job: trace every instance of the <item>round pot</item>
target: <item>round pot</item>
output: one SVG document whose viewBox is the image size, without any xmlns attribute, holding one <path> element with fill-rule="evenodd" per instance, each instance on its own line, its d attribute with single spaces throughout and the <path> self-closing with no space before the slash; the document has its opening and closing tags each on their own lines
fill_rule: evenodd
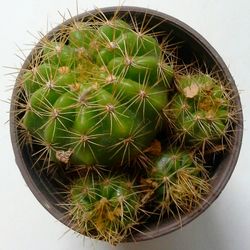
<svg viewBox="0 0 250 250">
<path fill-rule="evenodd" d="M 168 15 L 148 9 L 133 7 L 114 7 L 100 9 L 109 19 L 117 10 L 119 14 L 123 19 L 130 19 L 130 15 L 138 20 L 149 19 L 149 25 L 153 27 L 155 32 L 160 30 L 172 34 L 173 39 L 172 43 L 182 43 L 178 52 L 178 56 L 187 64 L 197 59 L 202 65 L 204 62 L 208 71 L 213 69 L 217 71 L 221 80 L 229 83 L 236 97 L 235 102 L 238 112 L 237 116 L 238 121 L 235 125 L 235 132 L 231 149 L 224 154 L 223 157 L 213 173 L 211 180 L 212 189 L 208 196 L 202 201 L 200 206 L 194 209 L 191 213 L 183 215 L 180 220 L 172 219 L 163 220 L 158 226 L 153 223 L 147 225 L 147 230 L 143 233 L 133 232 L 133 240 L 137 241 L 147 240 L 167 234 L 185 225 L 193 220 L 207 209 L 216 199 L 222 191 L 227 183 L 236 165 L 240 150 L 243 131 L 243 119 L 241 109 L 241 105 L 236 86 L 230 72 L 221 58 L 211 45 L 200 35 L 186 24 Z M 58 184 L 44 172 L 40 172 L 32 167 L 34 160 L 28 146 L 20 147 L 20 135 L 15 114 L 18 108 L 16 102 L 19 97 L 18 88 L 14 88 L 11 105 L 10 120 L 10 130 L 12 143 L 16 162 L 27 184 L 40 203 L 57 219 L 66 225 L 70 226 L 64 215 L 64 209 L 58 205 L 63 199 L 58 191 Z M 100 10 L 94 10 L 92 11 L 83 13 L 66 21 L 61 25 L 66 25 L 74 20 L 79 21 L 99 12 Z M 27 58 L 18 76 L 17 82 L 23 73 L 23 69 L 27 68 L 32 57 L 33 50 Z M 49 38 L 61 27 L 59 26 L 47 34 Z M 127 241 L 132 240 L 130 237 Z"/>
</svg>

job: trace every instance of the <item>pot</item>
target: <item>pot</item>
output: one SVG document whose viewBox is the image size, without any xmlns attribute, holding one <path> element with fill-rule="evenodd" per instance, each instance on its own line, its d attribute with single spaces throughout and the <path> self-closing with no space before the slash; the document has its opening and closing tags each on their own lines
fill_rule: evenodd
<svg viewBox="0 0 250 250">
<path fill-rule="evenodd" d="M 229 83 L 232 90 L 236 96 L 235 101 L 238 111 L 237 118 L 238 122 L 235 125 L 235 132 L 231 149 L 225 153 L 213 172 L 211 180 L 211 191 L 207 197 L 201 202 L 200 206 L 196 208 L 190 213 L 181 216 L 180 220 L 172 219 L 163 220 L 159 225 L 150 222 L 147 226 L 147 230 L 142 233 L 133 232 L 133 236 L 125 241 L 132 241 L 130 240 L 140 241 L 152 239 L 172 232 L 189 223 L 204 212 L 216 199 L 220 194 L 229 180 L 235 167 L 240 152 L 243 130 L 243 120 L 240 100 L 235 83 L 227 67 L 221 58 L 215 50 L 203 37 L 190 27 L 177 19 L 163 13 L 148 9 L 124 6 L 118 8 L 116 7 L 104 8 L 100 11 L 110 18 L 118 10 L 119 15 L 124 19 L 130 19 L 130 15 L 140 21 L 145 17 L 156 32 L 160 30 L 172 34 L 172 42 L 182 44 L 178 50 L 178 56 L 182 59 L 184 63 L 188 64 L 194 60 L 198 60 L 202 65 L 204 61 L 208 71 L 213 69 L 219 72 L 220 79 Z M 33 167 L 34 161 L 32 154 L 28 146 L 21 147 L 20 142 L 21 135 L 17 125 L 16 112 L 18 108 L 17 103 L 18 98 L 20 98 L 17 86 L 18 82 L 24 71 L 29 65 L 32 55 L 35 51 L 35 48 L 26 59 L 18 76 L 16 86 L 14 89 L 12 96 L 10 118 L 10 129 L 11 137 L 16 163 L 28 186 L 42 206 L 52 215 L 67 226 L 71 226 L 64 215 L 66 211 L 61 207 L 57 205 L 62 202 L 62 197 L 58 191 L 58 183 L 45 172 L 39 172 Z M 83 20 L 92 15 L 94 15 L 101 10 L 94 10 L 74 17 L 64 22 L 62 25 L 67 25 L 74 20 L 78 21 Z M 61 24 L 46 35 L 49 38 L 60 29 Z"/>
</svg>

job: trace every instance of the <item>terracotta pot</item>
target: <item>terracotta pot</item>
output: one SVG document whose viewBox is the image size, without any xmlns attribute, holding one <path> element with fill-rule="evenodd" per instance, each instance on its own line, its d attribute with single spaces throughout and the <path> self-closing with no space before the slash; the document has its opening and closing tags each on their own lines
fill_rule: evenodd
<svg viewBox="0 0 250 250">
<path fill-rule="evenodd" d="M 150 20 L 150 25 L 154 26 L 157 23 L 161 23 L 153 31 L 161 30 L 171 33 L 174 40 L 171 42 L 181 42 L 181 46 L 177 55 L 187 64 L 196 58 L 199 62 L 205 62 L 206 66 L 208 70 L 214 69 L 218 71 L 221 79 L 229 82 L 236 96 L 238 92 L 233 79 L 228 69 L 222 59 L 211 45 L 200 35 L 186 24 L 168 15 L 148 9 L 124 6 L 119 8 L 119 14 L 126 19 L 130 19 L 128 12 L 138 20 L 142 20 L 146 14 L 146 18 Z M 146 240 L 161 236 L 180 228 L 193 220 L 207 209 L 216 199 L 222 191 L 227 183 L 236 165 L 240 150 L 243 131 L 243 119 L 241 109 L 240 97 L 236 97 L 235 102 L 239 111 L 238 118 L 239 122 L 234 126 L 236 131 L 231 150 L 224 155 L 219 164 L 214 171 L 211 183 L 212 187 L 212 191 L 206 198 L 206 200 L 201 202 L 201 206 L 196 208 L 190 213 L 182 216 L 180 221 L 173 219 L 168 219 L 157 226 L 153 223 L 148 225 L 149 230 L 142 234 L 134 232 L 133 240 L 139 241 Z M 21 148 L 17 142 L 19 141 L 19 134 L 14 113 L 17 109 L 16 102 L 18 98 L 18 93 L 16 88 L 14 88 L 12 99 L 10 117 L 10 129 L 13 148 L 15 155 L 16 162 L 27 184 L 37 199 L 56 219 L 69 226 L 69 222 L 65 220 L 63 208 L 57 206 L 63 198 L 56 192 L 57 184 L 44 173 L 37 172 L 36 169 L 31 167 L 33 161 L 30 151 L 28 147 Z M 107 17 L 111 17 L 117 9 L 117 7 L 113 7 L 100 9 Z M 86 12 L 73 18 L 75 20 L 83 20 L 90 15 L 94 14 L 98 11 L 95 10 L 90 12 Z M 32 55 L 34 49 L 23 64 L 23 69 L 27 68 Z M 46 35 L 49 37 L 61 27 L 59 26 Z M 73 20 L 69 18 L 63 25 L 68 24 Z M 21 77 L 23 71 L 21 70 L 18 77 Z M 129 241 L 132 239 L 126 239 Z"/>
</svg>

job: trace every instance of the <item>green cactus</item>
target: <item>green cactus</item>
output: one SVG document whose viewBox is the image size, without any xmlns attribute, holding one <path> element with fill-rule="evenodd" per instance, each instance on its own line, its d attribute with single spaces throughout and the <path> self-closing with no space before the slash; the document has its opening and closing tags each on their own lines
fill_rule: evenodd
<svg viewBox="0 0 250 250">
<path fill-rule="evenodd" d="M 171 101 L 167 106 L 164 112 L 167 118 L 175 132 L 175 137 L 185 144 L 200 150 L 204 154 L 205 149 L 215 149 L 217 145 L 227 144 L 227 137 L 228 131 L 231 131 L 231 126 L 234 115 L 232 98 L 226 88 L 220 81 L 208 74 L 199 72 L 197 73 L 190 73 L 176 77 L 176 84 L 177 90 Z"/>
<path fill-rule="evenodd" d="M 138 222 L 138 214 L 140 210 L 140 197 L 136 190 L 134 182 L 124 177 L 118 176 L 112 176 L 104 177 L 88 175 L 87 177 L 77 179 L 70 185 L 68 196 L 68 216 L 69 216 L 74 229 L 80 233 L 98 239 L 107 241 L 115 245 L 129 235 L 129 233 Z"/>
<path fill-rule="evenodd" d="M 177 217 L 184 213 L 188 213 L 198 206 L 210 190 L 210 185 L 208 181 L 208 171 L 196 160 L 194 155 L 188 151 L 174 147 L 170 147 L 162 152 L 159 156 L 154 159 L 151 164 L 152 166 L 146 177 L 142 179 L 142 182 L 146 191 L 145 196 L 154 206 L 153 210 L 160 215 L 160 220 L 165 215 Z"/>
<path fill-rule="evenodd" d="M 100 24 L 92 23 L 75 23 L 68 28 L 67 35 L 63 32 L 50 40 L 45 39 L 41 45 L 41 49 L 39 64 L 31 65 L 31 69 L 23 74 L 23 88 L 27 96 L 27 109 L 22 119 L 23 127 L 43 146 L 50 149 L 49 154 L 50 161 L 66 163 L 68 165 L 104 165 L 115 164 L 119 166 L 129 162 L 146 147 L 150 144 L 158 131 L 158 124 L 162 117 L 162 109 L 167 103 L 167 89 L 173 77 L 173 70 L 172 65 L 165 63 L 165 67 L 162 67 L 161 50 L 157 40 L 151 35 L 139 35 L 125 22 L 119 19 L 114 19 L 108 22 Z"/>
</svg>

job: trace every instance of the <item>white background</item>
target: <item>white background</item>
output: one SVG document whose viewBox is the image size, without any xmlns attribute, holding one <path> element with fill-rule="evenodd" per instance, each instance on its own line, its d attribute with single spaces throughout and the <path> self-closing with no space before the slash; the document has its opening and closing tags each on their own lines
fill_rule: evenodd
<svg viewBox="0 0 250 250">
<path fill-rule="evenodd" d="M 131 249 L 140 250 L 238 250 L 250 250 L 250 122 L 250 2 L 246 0 L 171 0 L 141 0 L 125 1 L 122 5 L 131 5 L 151 8 L 171 15 L 185 22 L 206 38 L 222 57 L 229 68 L 241 93 L 241 98 L 243 106 L 245 124 L 243 144 L 239 160 L 231 179 L 221 195 L 216 201 L 204 214 L 181 230 L 155 240 L 132 244 L 122 244 L 117 247 L 112 247 L 104 243 L 78 237 L 71 231 L 65 234 L 67 228 L 53 218 L 37 201 L 26 185 L 15 163 L 10 140 L 8 118 L 9 103 L 4 102 L 11 97 L 11 88 L 16 80 L 7 74 L 15 71 L 15 69 L 8 69 L 3 66 L 20 67 L 22 61 L 14 54 L 18 53 L 18 45 L 27 54 L 29 49 L 36 40 L 29 32 L 36 36 L 38 31 L 46 32 L 48 23 L 49 29 L 62 21 L 62 18 L 57 11 L 69 17 L 67 9 L 74 15 L 76 14 L 76 1 L 64 0 L 57 1 L 47 0 L 7 0 L 1 1 L 0 14 L 0 100 L 0 151 L 0 250 L 101 250 L 108 249 L 127 250 Z M 78 0 L 80 12 L 98 7 L 118 5 L 122 3 L 117 1 Z"/>
</svg>

